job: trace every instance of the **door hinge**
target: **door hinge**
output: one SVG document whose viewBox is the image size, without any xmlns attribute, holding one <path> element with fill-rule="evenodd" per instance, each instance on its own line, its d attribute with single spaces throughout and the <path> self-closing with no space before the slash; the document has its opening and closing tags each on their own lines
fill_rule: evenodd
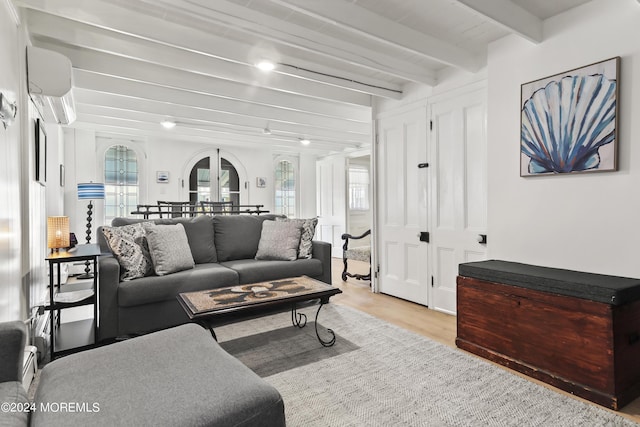
<svg viewBox="0 0 640 427">
<path fill-rule="evenodd" d="M 430 120 L 430 123 L 429 128 L 431 132 L 433 129 L 433 120 Z"/>
<path fill-rule="evenodd" d="M 431 286 L 433 289 L 434 285 L 434 276 L 431 276 Z"/>
<path fill-rule="evenodd" d="M 377 264 L 374 272 L 374 277 L 377 278 L 378 278 L 380 270 L 380 266 L 381 265 Z"/>
</svg>

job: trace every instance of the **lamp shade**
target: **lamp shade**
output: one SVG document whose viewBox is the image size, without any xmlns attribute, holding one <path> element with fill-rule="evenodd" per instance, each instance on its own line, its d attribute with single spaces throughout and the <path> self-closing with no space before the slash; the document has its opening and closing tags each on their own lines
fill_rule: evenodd
<svg viewBox="0 0 640 427">
<path fill-rule="evenodd" d="M 69 218 L 66 216 L 53 216 L 47 218 L 47 247 L 52 249 L 65 248 L 70 247 Z"/>
<path fill-rule="evenodd" d="M 103 183 L 92 183 L 78 183 L 77 185 L 78 199 L 81 200 L 86 199 L 90 200 L 105 199 L 105 188 Z"/>
</svg>

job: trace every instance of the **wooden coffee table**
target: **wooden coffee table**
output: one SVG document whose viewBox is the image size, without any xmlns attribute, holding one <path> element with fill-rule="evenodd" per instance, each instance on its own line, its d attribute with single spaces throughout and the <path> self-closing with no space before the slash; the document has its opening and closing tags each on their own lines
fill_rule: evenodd
<svg viewBox="0 0 640 427">
<path fill-rule="evenodd" d="M 200 324 L 209 329 L 216 340 L 213 324 L 222 318 L 245 313 L 260 313 L 269 308 L 291 305 L 291 316 L 293 325 L 302 329 L 306 324 L 308 319 L 305 314 L 297 312 L 297 303 L 319 299 L 320 303 L 315 318 L 315 327 L 316 335 L 320 343 L 326 347 L 332 346 L 336 341 L 335 333 L 330 329 L 326 329 L 332 338 L 328 340 L 322 339 L 318 332 L 318 315 L 323 305 L 329 302 L 329 298 L 343 291 L 333 286 L 305 276 L 277 280 L 199 291 L 182 293 L 178 294 L 178 300 L 191 320 Z"/>
</svg>

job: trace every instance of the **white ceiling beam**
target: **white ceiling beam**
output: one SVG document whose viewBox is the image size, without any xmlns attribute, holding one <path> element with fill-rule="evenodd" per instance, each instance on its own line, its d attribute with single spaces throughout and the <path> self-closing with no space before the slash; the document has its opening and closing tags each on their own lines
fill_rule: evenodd
<svg viewBox="0 0 640 427">
<path fill-rule="evenodd" d="M 258 117 L 266 121 L 271 120 L 302 124 L 324 128 L 342 129 L 361 134 L 366 134 L 370 132 L 370 123 L 361 123 L 337 118 L 314 115 L 302 112 L 286 110 L 245 103 L 238 101 L 218 98 L 204 94 L 188 92 L 177 89 L 154 85 L 142 82 L 122 79 L 80 70 L 74 70 L 74 86 L 95 91 L 152 100 L 166 103 L 169 115 L 173 104 L 181 105 L 243 116 Z"/>
<path fill-rule="evenodd" d="M 26 7 L 98 27 L 105 28 L 170 46 L 215 56 L 243 64 L 252 64 L 256 58 L 247 57 L 246 52 L 260 53 L 255 47 L 204 32 L 149 15 L 134 13 L 123 7 L 132 6 L 127 2 L 120 6 L 94 0 L 84 0 L 82 9 L 77 6 L 77 0 L 58 0 L 54 2 L 43 2 L 36 0 L 20 0 L 16 3 Z M 435 85 L 435 73 L 409 62 L 347 44 L 341 43 L 339 49 L 326 47 L 330 52 L 320 52 L 321 56 L 336 58 L 367 70 L 372 70 L 404 79 Z M 375 95 L 396 99 L 401 88 L 394 84 L 362 75 L 357 79 L 366 84 L 384 87 L 387 91 L 381 90 Z M 346 81 L 338 82 L 360 91 L 370 92 L 373 88 Z M 313 37 L 312 43 L 317 46 L 324 46 L 328 42 L 323 40 L 326 36 L 319 33 Z M 100 10 L 100 15 L 92 15 L 91 10 Z M 322 75 L 316 75 L 311 78 L 320 79 Z"/>
<path fill-rule="evenodd" d="M 230 127 L 234 126 L 245 131 L 262 134 L 265 127 L 269 127 L 273 135 L 296 137 L 305 136 L 314 139 L 318 139 L 356 145 L 371 143 L 371 136 L 352 133 L 330 129 L 324 129 L 296 124 L 273 121 L 267 122 L 261 119 L 231 115 L 226 115 L 216 112 L 177 105 L 171 105 L 171 114 L 167 114 L 167 105 L 163 103 L 109 94 L 92 92 L 82 89 L 73 91 L 78 112 L 115 116 L 125 118 L 135 116 L 140 113 L 146 115 L 148 121 L 159 123 L 162 119 L 170 118 L 178 122 L 200 124 L 207 124 L 211 126 Z"/>
<path fill-rule="evenodd" d="M 265 73 L 255 68 L 206 55 L 197 54 L 181 49 L 159 44 L 141 39 L 38 12 L 33 12 L 27 15 L 31 34 L 50 38 L 69 44 L 161 65 L 232 81 L 237 81 L 252 86 L 259 86 L 296 94 L 365 106 L 371 106 L 371 95 L 330 85 L 277 73 Z"/>
<path fill-rule="evenodd" d="M 491 21 L 524 38 L 534 43 L 538 44 L 543 41 L 543 24 L 541 19 L 509 0 L 455 0 L 459 3 L 491 20 Z"/>
<path fill-rule="evenodd" d="M 476 72 L 485 64 L 480 58 L 475 57 L 472 53 L 428 35 L 402 25 L 376 14 L 354 3 L 341 0 L 270 0 L 276 3 L 295 11 L 336 26 L 348 31 L 397 48 L 471 72 Z M 208 0 L 190 0 L 202 5 Z"/>
<path fill-rule="evenodd" d="M 40 47 L 59 52 L 70 59 L 75 69 L 119 77 L 131 80 L 141 81 L 188 91 L 206 94 L 222 98 L 288 110 L 305 112 L 325 116 L 334 117 L 367 123 L 371 122 L 371 108 L 350 104 L 337 103 L 321 99 L 304 97 L 299 95 L 258 87 L 247 88 L 244 84 L 192 73 L 96 51 L 85 49 L 79 49 L 36 39 L 35 43 Z"/>
<path fill-rule="evenodd" d="M 276 43 L 292 47 L 370 70 L 408 80 L 433 86 L 437 83 L 436 73 L 426 68 L 418 66 L 410 61 L 402 59 L 396 55 L 388 54 L 345 40 L 336 38 L 303 26 L 294 24 L 225 0 L 219 0 L 197 4 L 193 2 L 153 0 L 148 7 L 166 8 L 166 19 L 170 21 L 172 13 L 189 14 L 192 18 L 208 21 L 251 34 Z M 131 0 L 114 0 L 126 8 L 131 4 Z M 32 2 L 37 0 L 22 0 Z M 368 77 L 362 77 L 366 81 Z"/>
<path fill-rule="evenodd" d="M 82 128 L 84 124 L 97 131 L 109 131 L 127 135 L 154 136 L 169 139 L 177 139 L 181 140 L 196 137 L 204 141 L 215 144 L 238 144 L 259 146 L 266 148 L 285 147 L 290 148 L 300 145 L 298 138 L 281 138 L 268 135 L 259 135 L 241 134 L 236 131 L 228 131 L 185 126 L 177 126 L 170 130 L 165 130 L 158 124 L 145 122 L 137 120 L 78 113 L 77 119 L 78 127 Z M 346 148 L 339 144 L 328 143 L 324 141 L 312 141 L 313 149 L 340 151 Z"/>
</svg>

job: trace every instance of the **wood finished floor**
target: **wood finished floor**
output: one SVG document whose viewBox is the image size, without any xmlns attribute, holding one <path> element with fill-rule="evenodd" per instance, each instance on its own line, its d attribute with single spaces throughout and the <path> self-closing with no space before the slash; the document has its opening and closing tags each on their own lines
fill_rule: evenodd
<svg viewBox="0 0 640 427">
<path fill-rule="evenodd" d="M 369 282 L 350 279 L 343 281 L 340 276 L 343 268 L 342 260 L 334 258 L 332 265 L 332 277 L 333 285 L 341 289 L 343 293 L 332 297 L 331 302 L 351 307 L 418 334 L 455 348 L 456 326 L 456 316 L 447 315 L 408 301 L 382 294 L 375 294 L 370 291 Z M 640 423 L 640 397 L 618 411 L 610 411 Z M 349 271 L 363 274 L 367 272 L 368 264 L 349 261 Z M 563 394 L 568 393 L 531 378 L 522 375 L 514 371 L 509 371 Z M 587 403 L 606 409 L 583 399 L 572 396 Z M 507 369 L 497 364 L 501 369 Z"/>
</svg>

